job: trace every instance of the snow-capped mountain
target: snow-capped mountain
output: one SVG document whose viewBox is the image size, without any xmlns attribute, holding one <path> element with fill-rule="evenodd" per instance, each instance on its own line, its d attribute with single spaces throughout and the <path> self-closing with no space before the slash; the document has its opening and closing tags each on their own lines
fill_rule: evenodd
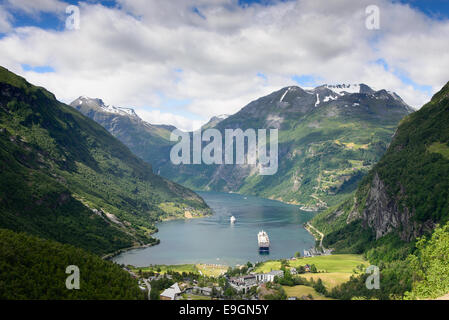
<svg viewBox="0 0 449 320">
<path fill-rule="evenodd" d="M 98 109 L 105 112 L 110 113 L 122 115 L 127 115 L 133 117 L 139 118 L 138 116 L 132 108 L 117 107 L 115 106 L 105 104 L 102 99 L 94 98 L 90 98 L 85 96 L 81 96 L 70 104 L 74 107 L 79 106 L 87 106 L 91 108 Z"/>
<path fill-rule="evenodd" d="M 206 124 L 202 126 L 202 129 L 206 129 L 212 127 L 213 127 L 222 121 L 228 118 L 231 115 L 225 114 L 220 114 L 222 115 L 213 116 Z"/>
<path fill-rule="evenodd" d="M 170 144 L 169 138 L 172 131 L 177 128 L 167 125 L 157 125 L 146 122 L 139 117 L 132 108 L 128 108 L 106 105 L 102 99 L 81 96 L 70 104 L 71 106 L 100 124 L 112 134 L 129 147 L 131 151 L 145 160 L 153 164 L 157 164 L 157 158 L 161 152 L 160 149 Z"/>
</svg>

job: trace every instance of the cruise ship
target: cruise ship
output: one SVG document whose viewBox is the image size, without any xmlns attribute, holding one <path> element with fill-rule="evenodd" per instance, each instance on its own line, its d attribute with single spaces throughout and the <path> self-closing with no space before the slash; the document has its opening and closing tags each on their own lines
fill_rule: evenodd
<svg viewBox="0 0 449 320">
<path fill-rule="evenodd" d="M 269 238 L 266 232 L 262 230 L 258 234 L 258 241 L 259 251 L 265 252 L 270 250 L 269 249 L 270 243 Z"/>
</svg>

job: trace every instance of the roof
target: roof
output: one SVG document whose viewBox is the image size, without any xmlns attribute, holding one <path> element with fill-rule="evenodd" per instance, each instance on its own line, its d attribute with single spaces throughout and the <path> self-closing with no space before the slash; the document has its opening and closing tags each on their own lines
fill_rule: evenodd
<svg viewBox="0 0 449 320">
<path fill-rule="evenodd" d="M 181 291 L 179 287 L 178 283 L 174 283 L 170 288 L 164 290 L 161 294 L 161 296 L 167 297 L 173 300 L 175 300 L 174 299 L 176 295 L 177 294 L 181 293 Z"/>
<path fill-rule="evenodd" d="M 266 274 L 272 275 L 276 275 L 274 276 L 278 275 L 283 274 L 283 271 L 281 270 L 273 270 L 275 271 L 271 271 Z"/>
</svg>

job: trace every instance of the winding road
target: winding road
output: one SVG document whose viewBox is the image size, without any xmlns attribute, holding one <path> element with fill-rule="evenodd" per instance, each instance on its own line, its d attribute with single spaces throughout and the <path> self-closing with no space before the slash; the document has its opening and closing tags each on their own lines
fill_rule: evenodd
<svg viewBox="0 0 449 320">
<path fill-rule="evenodd" d="M 319 234 L 321 238 L 320 241 L 320 246 L 322 249 L 324 253 L 325 248 L 324 248 L 322 243 L 324 238 L 324 234 L 322 233 L 312 225 L 308 222 L 307 221 L 306 226 L 311 229 L 312 229 L 317 233 Z"/>
</svg>

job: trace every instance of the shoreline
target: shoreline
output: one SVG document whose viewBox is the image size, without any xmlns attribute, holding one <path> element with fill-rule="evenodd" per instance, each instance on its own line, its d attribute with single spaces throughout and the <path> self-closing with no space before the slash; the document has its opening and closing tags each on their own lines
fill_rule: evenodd
<svg viewBox="0 0 449 320">
<path fill-rule="evenodd" d="M 106 254 L 100 258 L 104 259 L 102 260 L 109 260 L 120 254 L 131 250 L 138 249 L 142 249 L 154 246 L 159 244 L 161 240 L 157 239 L 158 240 L 157 243 L 153 243 L 128 247 L 116 250 L 116 251 Z"/>
<path fill-rule="evenodd" d="M 103 260 L 110 260 L 115 257 L 125 252 L 137 249 L 143 249 L 151 247 L 160 244 L 160 239 L 154 238 L 158 242 L 148 244 L 138 245 L 133 246 L 120 249 L 110 253 L 106 254 L 101 257 Z M 174 216 L 163 219 L 155 223 L 155 227 L 159 222 L 166 222 L 180 220 L 190 220 L 195 219 L 206 218 L 214 215 L 212 209 L 209 214 L 199 216 L 195 216 L 187 217 L 186 215 L 182 216 Z M 310 208 L 300 207 L 299 208 L 300 204 L 291 203 L 279 200 L 279 199 L 266 198 L 253 195 L 248 195 L 235 192 L 222 192 L 225 194 L 237 194 L 241 196 L 252 196 L 264 199 L 277 201 L 285 204 L 297 206 L 301 211 L 310 212 L 318 212 Z M 309 230 L 307 226 L 309 222 L 305 222 L 302 226 L 306 231 L 314 237 L 315 241 L 318 240 L 313 233 Z M 204 262 L 197 262 L 194 264 L 209 264 Z M 195 192 L 209 192 L 207 191 L 195 190 Z M 157 235 L 157 232 L 153 233 Z M 181 265 L 186 263 L 180 263 Z M 229 264 L 230 267 L 233 264 Z"/>
<path fill-rule="evenodd" d="M 109 260 L 125 252 L 136 249 L 142 249 L 151 247 L 160 244 L 160 239 L 156 238 L 153 238 L 157 240 L 155 243 L 151 243 L 147 244 L 133 246 L 120 249 L 117 250 L 110 253 L 108 253 L 100 257 L 104 260 Z M 201 216 L 192 216 L 191 218 L 183 217 L 175 217 L 164 219 L 162 219 L 154 224 L 157 226 L 157 223 L 161 222 L 165 222 L 179 220 L 187 220 L 203 218 L 209 217 L 213 215 L 213 213 L 210 214 Z M 152 234 L 157 234 L 157 232 L 156 232 Z"/>
</svg>

